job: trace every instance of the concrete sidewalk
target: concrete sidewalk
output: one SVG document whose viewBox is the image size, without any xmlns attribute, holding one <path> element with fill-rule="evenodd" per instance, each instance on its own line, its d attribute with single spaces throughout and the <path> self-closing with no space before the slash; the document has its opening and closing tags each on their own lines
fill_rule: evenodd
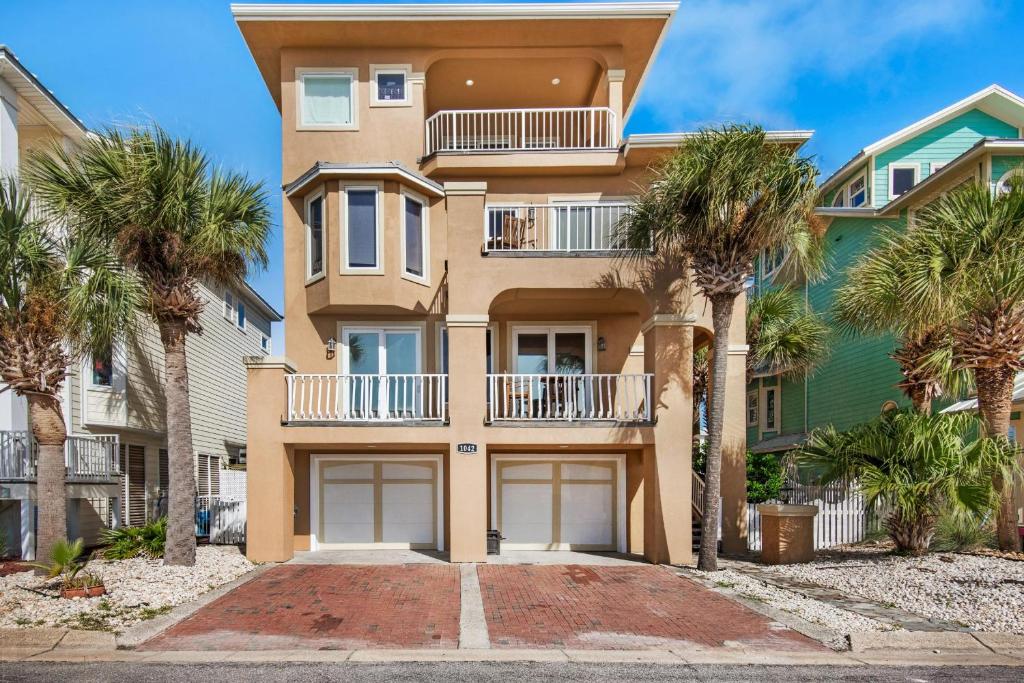
<svg viewBox="0 0 1024 683">
<path fill-rule="evenodd" d="M 850 652 L 799 652 L 748 647 L 730 644 L 723 647 L 678 647 L 667 649 L 632 650 L 514 649 L 440 649 L 418 650 L 386 649 L 335 650 L 189 651 L 145 651 L 117 649 L 112 634 L 49 628 L 30 629 L 0 629 L 0 661 L 55 662 L 207 663 L 212 662 L 564 662 L 591 663 L 719 664 L 861 666 L 866 665 L 908 666 L 1024 666 L 1024 635 L 992 633 L 943 633 L 895 632 L 852 634 Z"/>
</svg>

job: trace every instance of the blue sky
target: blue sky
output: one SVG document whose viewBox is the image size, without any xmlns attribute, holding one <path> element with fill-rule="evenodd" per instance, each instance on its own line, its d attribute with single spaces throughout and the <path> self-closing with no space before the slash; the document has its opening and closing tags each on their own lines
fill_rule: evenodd
<svg viewBox="0 0 1024 683">
<path fill-rule="evenodd" d="M 708 123 L 751 120 L 772 128 L 814 128 L 816 135 L 804 150 L 814 155 L 826 176 L 866 144 L 994 82 L 1024 95 L 1021 46 L 1024 41 L 1024 2 L 973 0 L 684 0 L 626 132 L 684 131 Z M 86 1 L 4 0 L 0 5 L 0 40 L 89 126 L 154 119 L 173 132 L 197 140 L 222 166 L 244 170 L 268 184 L 276 222 L 280 216 L 280 117 L 230 15 L 229 3 L 218 0 Z M 250 281 L 276 307 L 282 306 L 281 239 L 277 226 L 270 247 L 272 262 L 268 270 L 251 275 Z M 276 329 L 275 350 L 284 349 L 280 330 Z"/>
</svg>

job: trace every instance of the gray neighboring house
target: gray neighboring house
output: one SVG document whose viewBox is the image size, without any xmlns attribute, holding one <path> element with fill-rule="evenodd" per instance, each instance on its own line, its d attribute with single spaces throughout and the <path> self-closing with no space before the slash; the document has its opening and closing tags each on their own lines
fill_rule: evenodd
<svg viewBox="0 0 1024 683">
<path fill-rule="evenodd" d="M 66 451 L 69 536 L 94 541 L 103 526 L 137 525 L 163 512 L 167 480 L 163 352 L 156 326 L 146 320 L 137 338 L 117 345 L 103 358 L 85 358 L 71 368 L 61 396 L 69 437 Z M 271 324 L 283 318 L 248 285 L 230 289 L 203 283 L 200 290 L 206 305 L 201 315 L 202 335 L 190 335 L 187 344 L 195 469 L 199 496 L 221 494 L 221 473 L 227 468 L 244 469 L 246 436 L 246 371 L 243 358 L 271 353 Z M 17 174 L 20 161 L 32 147 L 55 140 L 73 149 L 90 132 L 7 48 L 0 45 L 0 170 Z M 0 391 L 0 528 L 9 552 L 30 560 L 35 554 L 35 459 L 26 402 L 9 391 Z"/>
</svg>

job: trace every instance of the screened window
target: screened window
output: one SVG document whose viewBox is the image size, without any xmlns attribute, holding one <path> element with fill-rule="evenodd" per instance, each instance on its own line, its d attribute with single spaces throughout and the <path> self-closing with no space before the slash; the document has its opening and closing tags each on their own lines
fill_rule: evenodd
<svg viewBox="0 0 1024 683">
<path fill-rule="evenodd" d="M 301 125 L 306 126 L 347 126 L 354 123 L 353 89 L 353 75 L 348 73 L 324 73 L 322 74 L 304 74 L 301 78 Z"/>
<path fill-rule="evenodd" d="M 892 198 L 900 196 L 913 188 L 917 181 L 917 171 L 916 167 L 906 166 L 895 166 L 890 169 L 891 191 Z"/>
<path fill-rule="evenodd" d="M 347 267 L 357 269 L 373 269 L 378 267 L 377 193 L 376 189 L 348 189 L 345 193 L 346 200 L 347 244 Z"/>
<path fill-rule="evenodd" d="M 322 195 L 310 200 L 307 205 L 307 279 L 323 274 L 323 257 L 324 251 L 323 228 L 323 199 Z"/>
<path fill-rule="evenodd" d="M 92 359 L 92 376 L 91 381 L 92 385 L 108 387 L 112 386 L 113 372 L 113 367 L 112 352 L 109 348 L 103 352 L 95 354 Z"/>
<path fill-rule="evenodd" d="M 404 196 L 404 243 L 405 273 L 422 279 L 425 275 L 425 245 L 424 222 L 424 207 L 423 203 L 409 196 Z"/>
</svg>

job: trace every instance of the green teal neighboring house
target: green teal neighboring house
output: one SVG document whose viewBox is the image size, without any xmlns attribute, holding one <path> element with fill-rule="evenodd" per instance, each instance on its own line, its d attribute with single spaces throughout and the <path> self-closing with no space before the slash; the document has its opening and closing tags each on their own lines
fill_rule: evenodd
<svg viewBox="0 0 1024 683">
<path fill-rule="evenodd" d="M 1013 174 L 1024 173 L 1024 99 L 995 84 L 866 147 L 821 185 L 821 205 L 816 211 L 826 224 L 827 275 L 818 282 L 806 283 L 789 269 L 784 254 L 765 254 L 758 260 L 754 290 L 787 284 L 803 293 L 810 308 L 829 319 L 834 292 L 845 282 L 846 267 L 874 244 L 883 226 L 902 230 L 913 223 L 915 211 L 960 183 L 982 179 L 997 193 Z M 747 446 L 754 452 L 786 451 L 801 443 L 809 431 L 831 423 L 841 430 L 874 417 L 887 408 L 910 404 L 896 387 L 901 378 L 897 365 L 888 355 L 895 347 L 893 338 L 834 335 L 829 358 L 808 379 L 792 380 L 770 375 L 755 376 L 746 389 Z"/>
</svg>

